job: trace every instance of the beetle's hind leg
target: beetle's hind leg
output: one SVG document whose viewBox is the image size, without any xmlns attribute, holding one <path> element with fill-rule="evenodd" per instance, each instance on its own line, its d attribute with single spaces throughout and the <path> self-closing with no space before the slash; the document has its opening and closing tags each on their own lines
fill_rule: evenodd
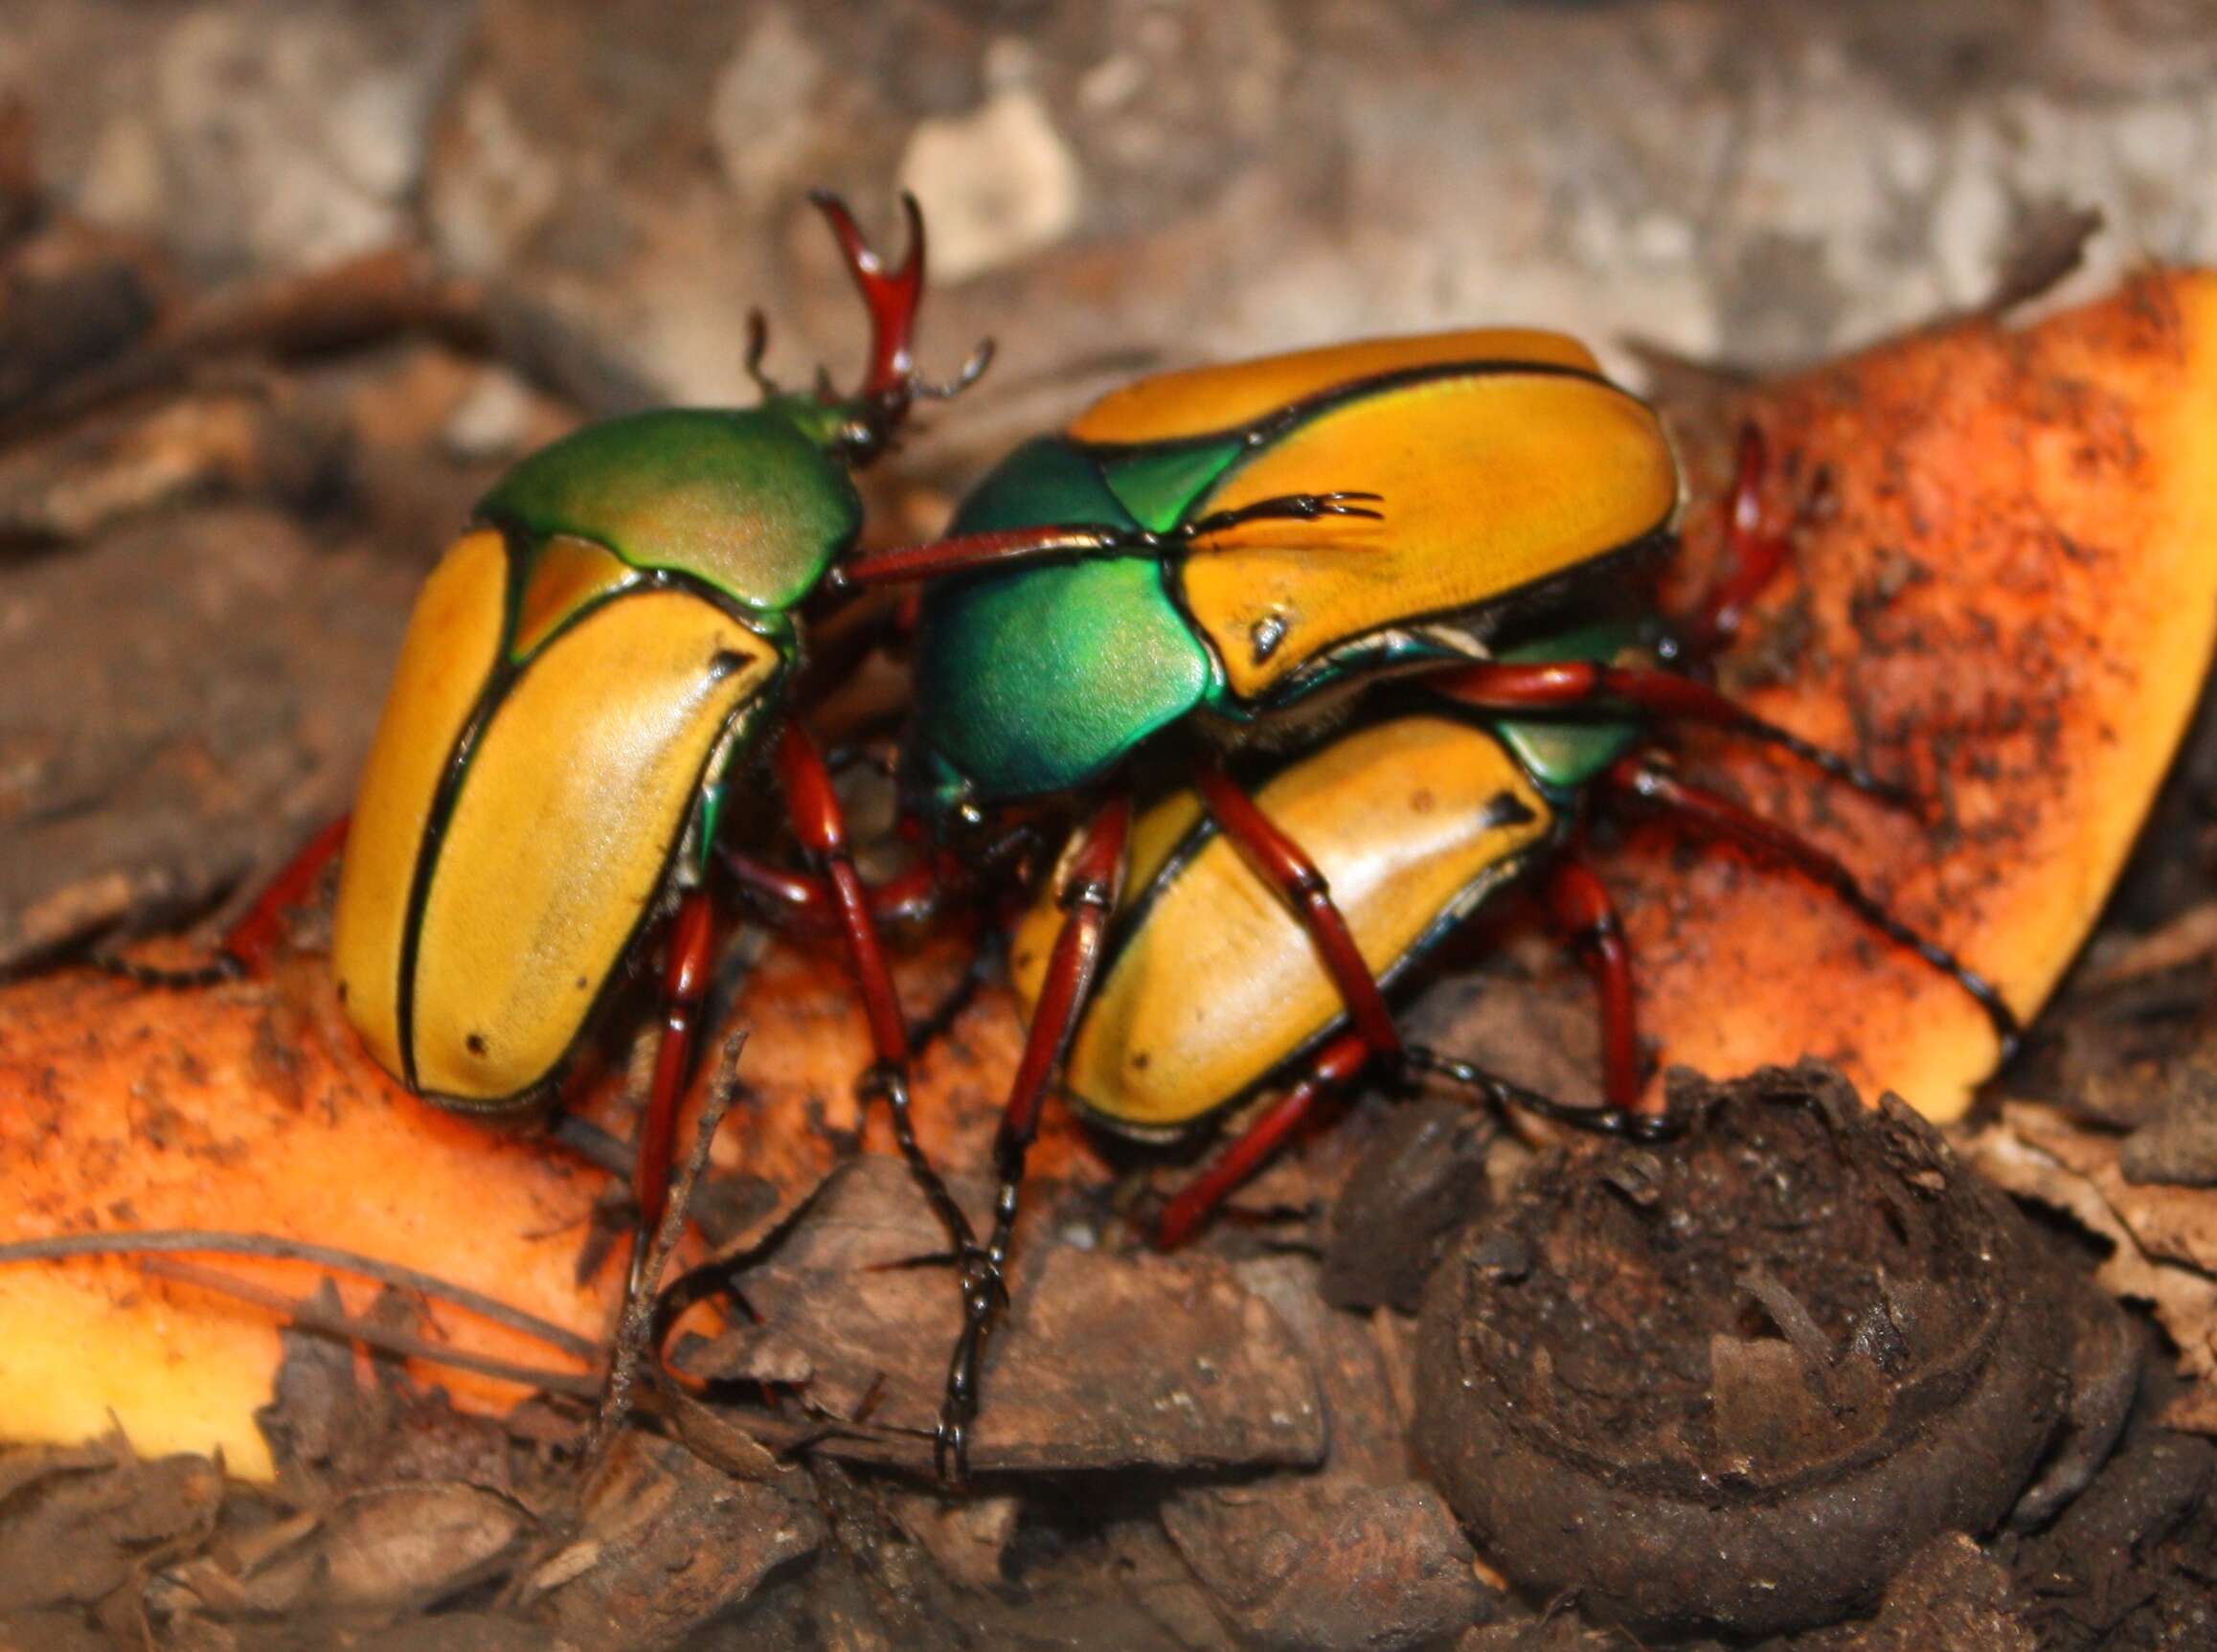
<svg viewBox="0 0 2217 1652">
<path fill-rule="evenodd" d="M 1547 661 L 1492 661 L 1457 665 L 1431 681 L 1439 691 L 1463 704 L 1510 716 L 1522 713 L 1553 711 L 1608 714 L 1618 707 L 1656 718 L 1703 724 L 1780 748 L 1833 779 L 1894 806 L 1908 806 L 1914 797 L 1903 784 L 1878 776 L 1851 758 L 1816 744 L 1760 717 L 1711 686 L 1674 670 L 1573 659 Z"/>
<path fill-rule="evenodd" d="M 1618 911 L 1601 879 L 1580 855 L 1565 852 L 1552 866 L 1546 880 L 1545 899 L 1553 919 L 1593 980 L 1598 996 L 1602 1039 L 1604 1096 L 1608 1108 L 1622 1117 L 1640 1113 L 1645 1077 L 1640 1065 L 1631 960 Z"/>
<path fill-rule="evenodd" d="M 641 1288 L 643 1268 L 667 1208 L 677 1115 L 690 1069 L 699 1015 L 713 973 L 715 931 L 713 904 L 705 889 L 687 890 L 667 928 L 660 995 L 662 1025 L 651 1085 L 639 1126 L 633 1171 L 633 1189 L 639 1216 L 631 1258 L 631 1291 Z"/>
<path fill-rule="evenodd" d="M 261 973 L 284 938 L 288 911 L 304 902 L 344 846 L 351 817 L 343 815 L 325 826 L 289 861 L 225 935 L 211 962 L 190 969 L 168 969 L 143 964 L 103 951 L 90 954 L 88 962 L 95 967 L 151 987 L 184 989 L 203 987 Z"/>
<path fill-rule="evenodd" d="M 1348 1032 L 1327 1043 L 1301 1077 L 1254 1118 L 1165 1204 L 1156 1221 L 1152 1242 L 1161 1250 L 1182 1247 L 1234 1190 L 1244 1184 L 1370 1062 L 1373 1051 L 1362 1035 Z"/>
<path fill-rule="evenodd" d="M 1155 1244 L 1166 1250 L 1186 1243 L 1216 1209 L 1312 1119 L 1376 1056 L 1385 1055 L 1405 1077 L 1430 1075 L 1446 1079 L 1502 1108 L 1515 1107 L 1577 1128 L 1653 1141 L 1675 1131 L 1678 1122 L 1659 1110 L 1640 1107 L 1642 1078 L 1639 1059 L 1630 962 L 1616 910 L 1599 879 L 1582 860 L 1566 856 L 1551 872 L 1546 896 L 1550 909 L 1594 977 L 1601 1000 L 1606 1106 L 1567 1104 L 1474 1065 L 1399 1038 L 1383 1048 L 1362 1031 L 1346 1033 L 1325 1045 L 1298 1081 L 1246 1124 L 1165 1206 L 1155 1226 Z"/>
<path fill-rule="evenodd" d="M 1868 892 L 1844 865 L 1785 826 L 1756 814 L 1726 797 L 1685 781 L 1648 758 L 1622 758 L 1606 772 L 1603 782 L 1613 793 L 1638 804 L 1670 814 L 1712 835 L 1780 861 L 1824 886 L 1845 907 L 1875 931 L 1951 978 L 1979 1005 L 1993 1026 L 2000 1045 L 1999 1065 L 2013 1056 L 2022 1039 L 2023 1026 L 1995 985 L 1940 944 L 1904 923 Z"/>
<path fill-rule="evenodd" d="M 1355 1029 L 1374 1054 L 1391 1057 L 1400 1051 L 1402 1040 L 1374 972 L 1361 955 L 1348 925 L 1313 858 L 1266 816 L 1259 806 L 1221 767 L 1210 761 L 1195 769 L 1195 784 L 1211 818 L 1304 928 L 1347 1008 Z"/>
</svg>

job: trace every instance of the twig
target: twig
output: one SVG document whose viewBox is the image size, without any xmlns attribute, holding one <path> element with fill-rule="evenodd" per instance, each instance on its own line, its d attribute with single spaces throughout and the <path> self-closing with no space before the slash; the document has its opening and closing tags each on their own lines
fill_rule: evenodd
<svg viewBox="0 0 2217 1652">
<path fill-rule="evenodd" d="M 143 1270 L 149 1275 L 215 1291 L 283 1315 L 296 1324 L 362 1344 L 385 1352 L 519 1383 L 552 1392 L 591 1399 L 600 1392 L 601 1382 L 598 1373 L 574 1373 L 536 1368 L 467 1352 L 350 1316 L 214 1269 L 157 1258 L 146 1260 Z"/>
<path fill-rule="evenodd" d="M 244 354 L 295 358 L 419 329 L 453 338 L 469 348 L 484 348 L 490 332 L 485 293 L 477 284 L 445 275 L 425 250 L 411 243 L 377 249 L 320 269 L 241 281 L 191 300 L 129 348 L 61 379 L 40 396 L 0 414 L 0 443 L 88 415 L 125 396 L 180 385 L 203 363 Z"/>
<path fill-rule="evenodd" d="M 692 1201 L 707 1167 L 713 1138 L 739 1093 L 736 1065 L 748 1034 L 741 1029 L 725 1041 L 718 1069 L 701 1116 L 694 1142 L 675 1184 L 635 1285 L 627 1297 L 615 1338 L 604 1397 L 585 1457 L 579 1485 L 590 1485 L 620 1424 L 631 1410 L 639 1367 L 652 1338 L 662 1277 L 686 1230 Z"/>
<path fill-rule="evenodd" d="M 672 1189 L 658 1228 L 619 1320 L 605 1386 L 599 1390 L 602 1402 L 568 1496 L 543 1519 L 538 1542 L 516 1567 L 495 1603 L 510 1607 L 520 1600 L 546 1562 L 568 1547 L 584 1522 L 584 1508 L 606 1465 L 621 1422 L 631 1412 L 640 1363 L 652 1337 L 661 1277 L 685 1230 L 690 1208 L 706 1166 L 713 1136 L 740 1092 L 735 1068 L 747 1035 L 742 1029 L 726 1040 L 692 1145 Z"/>
<path fill-rule="evenodd" d="M 0 1244 L 0 1264 L 103 1256 L 131 1256 L 166 1253 L 221 1254 L 306 1262 L 356 1275 L 450 1303 L 541 1341 L 581 1360 L 597 1364 L 601 1350 L 594 1341 L 487 1295 L 396 1263 L 332 1247 L 272 1235 L 214 1230 L 184 1229 L 71 1234 Z"/>
</svg>

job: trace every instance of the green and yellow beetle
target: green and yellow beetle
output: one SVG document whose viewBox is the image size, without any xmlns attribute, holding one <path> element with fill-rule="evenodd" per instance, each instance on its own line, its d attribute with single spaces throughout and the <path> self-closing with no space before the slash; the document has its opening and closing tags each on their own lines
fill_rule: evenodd
<svg viewBox="0 0 2217 1652">
<path fill-rule="evenodd" d="M 906 781 L 921 812 L 943 832 L 1092 792 L 1096 804 L 1058 878 L 1052 939 L 1035 929 L 1033 1013 L 996 1143 L 999 1190 L 991 1238 L 964 1256 L 965 1325 L 950 1371 L 940 1459 L 960 1466 L 984 1338 L 998 1306 L 1026 1155 L 1058 1067 L 1086 1021 L 1129 860 L 1134 759 L 1188 768 L 1199 807 L 1296 923 L 1369 1053 L 1401 1050 L 1373 962 L 1312 855 L 1231 777 L 1218 749 L 1298 739 L 1382 679 L 1452 673 L 1455 696 L 1482 712 L 1592 708 L 1698 717 L 1774 739 L 1860 784 L 1875 783 L 1678 672 L 1594 658 L 1497 660 L 1492 647 L 1505 634 L 1541 632 L 1605 570 L 1670 545 L 1682 487 L 1669 441 L 1651 408 L 1603 376 L 1589 351 L 1558 333 L 1492 329 L 1360 343 L 1148 379 L 1105 397 L 1062 432 L 1021 446 L 966 498 L 943 541 L 856 558 L 832 572 L 834 584 L 927 577 L 916 645 L 916 711 Z M 1424 875 L 1454 878 L 1475 853 L 1488 869 L 1472 891 L 1512 873 L 1524 851 L 1482 831 Z M 1601 1127 L 1643 1127 L 1618 1086 Z M 1547 837 L 1553 815 L 1536 797 L 1519 804 Z M 1228 1100 L 1213 1080 L 1188 1073 L 1178 1081 Z"/>
<path fill-rule="evenodd" d="M 1629 954 L 1609 894 L 1575 847 L 1591 803 L 1660 811 L 1817 880 L 1878 933 L 1953 977 L 1992 1018 L 2005 1060 L 2021 1030 L 1998 989 L 1942 947 L 1900 923 L 1834 858 L 1721 795 L 1683 781 L 1646 750 L 1653 732 L 1639 720 L 1588 713 L 1563 720 L 1504 718 L 1424 688 L 1400 695 L 1313 749 L 1277 763 L 1254 800 L 1275 827 L 1310 851 L 1372 978 L 1391 990 L 1509 887 L 1539 872 L 1545 904 L 1582 955 L 1599 992 L 1605 1108 L 1572 1109 L 1460 1060 L 1400 1041 L 1376 1044 L 1267 873 L 1222 828 L 1198 790 L 1181 790 L 1153 803 L 1132 826 L 1127 881 L 1103 934 L 1095 987 L 1075 1017 L 1060 1072 L 1060 1092 L 1094 1124 L 1142 1141 L 1179 1139 L 1273 1085 L 1280 1092 L 1162 1211 L 1157 1242 L 1177 1245 L 1336 1091 L 1383 1058 L 1397 1078 L 1441 1075 L 1487 1098 L 1567 1121 L 1664 1133 L 1672 1121 L 1639 1108 L 1643 1085 Z M 1048 893 L 1019 921 L 1011 946 L 1011 976 L 1026 1009 L 1036 1012 L 1062 911 Z M 1644 650 L 1640 626 L 1597 624 L 1512 649 L 1512 661 L 1623 661 Z"/>
<path fill-rule="evenodd" d="M 927 587 L 916 645 L 918 711 L 915 779 L 934 815 L 1071 792 L 1101 780 L 1152 735 L 1196 716 L 1245 725 L 1268 722 L 1333 688 L 1416 661 L 1475 658 L 1504 618 L 1608 561 L 1663 544 L 1679 504 L 1678 471 L 1663 427 L 1648 406 L 1601 376 L 1593 355 L 1569 337 L 1533 330 L 1495 329 L 1374 341 L 1151 378 L 1107 396 L 1060 433 L 1023 445 L 968 495 L 940 545 L 860 559 L 834 577 L 855 581 L 981 569 Z"/>
<path fill-rule="evenodd" d="M 951 387 L 919 384 L 909 340 L 923 286 L 923 225 L 911 198 L 907 260 L 886 272 L 839 201 L 818 194 L 872 317 L 871 368 L 856 395 L 770 393 L 751 410 L 659 410 L 590 426 L 528 458 L 496 486 L 427 580 L 411 620 L 353 812 L 339 884 L 332 952 L 345 1010 L 380 1064 L 424 1097 L 469 1111 L 506 1111 L 546 1096 L 645 937 L 664 930 L 663 1035 L 635 1172 L 643 1231 L 650 1234 L 665 1204 L 669 1135 L 711 966 L 712 915 L 705 882 L 726 787 L 758 747 L 770 745 L 797 838 L 831 889 L 860 980 L 878 1058 L 869 1081 L 891 1100 L 902 1147 L 950 1220 L 961 1220 L 916 1144 L 908 1120 L 908 1036 L 822 756 L 785 703 L 802 654 L 801 609 L 856 540 L 863 510 L 850 472 L 882 451 L 920 394 L 952 395 L 984 370 L 983 350 Z"/>
</svg>

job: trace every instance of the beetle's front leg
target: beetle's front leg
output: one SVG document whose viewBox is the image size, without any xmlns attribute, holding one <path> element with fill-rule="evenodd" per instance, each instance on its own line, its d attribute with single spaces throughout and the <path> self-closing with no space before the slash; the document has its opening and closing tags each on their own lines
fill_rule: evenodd
<svg viewBox="0 0 2217 1652">
<path fill-rule="evenodd" d="M 1727 797 L 1683 781 L 1652 759 L 1635 756 L 1619 759 L 1602 778 L 1610 791 L 1627 801 L 1672 817 L 1699 830 L 1778 861 L 1820 883 L 1863 922 L 1954 980 L 1982 1008 L 1994 1030 L 2000 1049 L 1997 1065 L 2008 1062 L 2022 1042 L 2023 1025 L 1997 986 L 1936 941 L 1915 930 L 1890 912 L 1843 863 L 1786 826 L 1756 814 Z"/>
<path fill-rule="evenodd" d="M 812 737 L 797 723 L 786 723 L 777 747 L 776 761 L 792 826 L 813 871 L 826 888 L 848 943 L 871 1036 L 875 1059 L 859 1085 L 865 1100 L 876 1094 L 886 1098 L 900 1151 L 959 1252 L 975 1248 L 969 1222 L 920 1146 L 914 1130 L 909 1079 L 911 1053 L 906 1025 L 866 890 L 852 858 L 844 815 L 828 769 Z"/>
<path fill-rule="evenodd" d="M 1059 898 L 1065 914 L 1044 977 L 993 1149 L 998 1182 L 992 1233 L 984 1248 L 967 1243 L 961 1254 L 964 1321 L 950 1365 L 936 1445 L 936 1462 L 939 1478 L 957 1485 L 966 1482 L 968 1431 L 978 1413 L 982 1359 L 991 1324 L 1006 1301 L 1006 1274 L 1029 1147 L 1036 1137 L 1047 1093 L 1067 1052 L 1098 963 L 1105 932 L 1120 894 L 1133 810 L 1129 796 L 1120 795 L 1102 806 L 1087 825 L 1084 845 L 1069 868 Z"/>
<path fill-rule="evenodd" d="M 1380 496 L 1368 491 L 1342 489 L 1277 496 L 1217 513 L 1159 532 L 1140 528 L 1088 523 L 1051 524 L 963 534 L 861 554 L 836 566 L 826 577 L 826 588 L 839 591 L 897 582 L 915 582 L 989 570 L 1002 572 L 1034 563 L 1101 556 L 1175 556 L 1188 553 L 1208 537 L 1255 521 L 1275 520 L 1309 522 L 1331 517 L 1381 520 Z"/>
<path fill-rule="evenodd" d="M 775 927 L 814 936 L 843 929 L 842 906 L 835 890 L 826 880 L 790 872 L 764 860 L 736 851 L 719 851 L 719 858 L 758 911 Z M 934 857 L 865 891 L 871 917 L 877 924 L 929 923 L 939 914 L 949 891 L 948 870 Z"/>
<path fill-rule="evenodd" d="M 1828 776 L 1890 804 L 1904 805 L 1912 800 L 1903 785 L 1880 778 L 1852 759 L 1806 740 L 1760 717 L 1716 689 L 1673 670 L 1572 659 L 1457 663 L 1426 680 L 1440 692 L 1468 706 L 1511 716 L 1521 713 L 1557 711 L 1606 713 L 1626 709 L 1660 719 L 1703 724 L 1778 747 Z"/>
<path fill-rule="evenodd" d="M 772 926 L 815 938 L 838 927 L 840 905 L 830 885 L 823 880 L 790 872 L 757 858 L 724 851 L 720 858 Z M 869 886 L 867 895 L 872 918 L 878 923 L 923 924 L 939 918 L 957 882 L 942 853 L 883 883 Z M 936 1006 L 909 1025 L 911 1059 L 922 1056 L 946 1034 L 1000 963 L 1007 937 L 988 921 L 982 936 L 972 939 L 962 976 Z"/>
<path fill-rule="evenodd" d="M 1741 429 L 1737 449 L 1734 482 L 1725 509 L 1725 567 L 1684 622 L 1671 628 L 1672 656 L 1705 660 L 1731 642 L 1744 624 L 1751 604 L 1773 582 L 1787 562 L 1792 531 L 1822 509 L 1830 499 L 1829 483 L 1821 470 L 1796 508 L 1792 519 L 1783 529 L 1766 521 L 1761 490 L 1768 467 L 1768 448 L 1759 427 L 1750 422 Z"/>
</svg>

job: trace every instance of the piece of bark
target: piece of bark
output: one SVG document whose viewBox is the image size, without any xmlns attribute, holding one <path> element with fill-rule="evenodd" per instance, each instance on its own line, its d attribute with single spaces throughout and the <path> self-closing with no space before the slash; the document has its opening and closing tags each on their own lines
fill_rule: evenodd
<svg viewBox="0 0 2217 1652">
<path fill-rule="evenodd" d="M 112 1652 L 113 1641 L 87 1622 L 80 1611 L 38 1610 L 19 1612 L 0 1612 L 0 1644 L 12 1652 Z"/>
<path fill-rule="evenodd" d="M 108 365 L 153 326 L 161 299 L 153 260 L 146 246 L 65 218 L 34 232 L 11 248 L 0 269 L 0 419 L 6 419 L 76 378 Z"/>
<path fill-rule="evenodd" d="M 1414 1313 L 1424 1282 L 1455 1228 L 1478 1214 L 1487 1193 L 1487 1151 L 1498 1131 L 1490 1116 L 1462 1101 L 1428 1097 L 1398 1105 L 1356 1163 L 1332 1208 L 1320 1288 L 1325 1300 L 1343 1309 L 1388 1306 Z"/>
<path fill-rule="evenodd" d="M 2034 1652 L 2038 1643 L 2013 1590 L 2009 1573 L 1964 1534 L 1940 1535 L 1919 1550 L 1890 1584 L 1877 1614 L 1867 1622 L 1821 1631 L 1793 1641 L 1794 1652 Z"/>
<path fill-rule="evenodd" d="M 576 1652 L 569 1642 L 558 1639 L 551 1641 L 543 1626 L 502 1615 L 480 1612 L 449 1612 L 395 1625 L 350 1641 L 353 1652 Z"/>
<path fill-rule="evenodd" d="M 207 1458 L 181 1455 L 149 1460 L 135 1460 L 120 1442 L 108 1461 L 93 1467 L 62 1466 L 57 1459 L 45 1460 L 50 1470 L 23 1482 L 0 1512 L 0 1612 L 95 1604 L 124 1585 L 141 1566 L 175 1546 L 194 1544 L 213 1528 L 223 1489 L 219 1468 Z"/>
<path fill-rule="evenodd" d="M 1323 1453 L 1324 1426 L 1314 1376 L 1277 1314 L 1210 1257 L 1120 1256 L 1056 1243 L 1043 1228 L 1019 1248 L 1010 1278 L 1011 1309 L 991 1340 L 969 1460 L 976 1470 L 1238 1466 L 1314 1462 Z M 839 1419 L 866 1417 L 877 1434 L 912 1437 L 913 1447 L 881 1438 L 826 1440 L 826 1449 L 848 1455 L 925 1460 L 961 1318 L 955 1276 L 942 1261 L 947 1240 L 903 1165 L 871 1156 L 838 1173 L 769 1257 L 740 1277 L 739 1288 L 759 1322 L 720 1340 L 690 1362 L 700 1375 L 794 1383 L 811 1411 Z M 977 1209 L 981 1188 L 956 1188 Z"/>
<path fill-rule="evenodd" d="M 536 1567 L 522 1590 L 520 1607 L 551 1635 L 583 1652 L 659 1652 L 680 1644 L 693 1630 L 749 1597 L 773 1573 L 813 1552 L 826 1537 L 824 1522 L 815 1509 L 771 1485 L 733 1479 L 674 1443 L 631 1430 L 622 1435 L 584 1508 L 584 1525 L 576 1539 Z"/>
<path fill-rule="evenodd" d="M 414 575 L 364 553 L 326 551 L 290 519 L 268 509 L 224 508 L 168 515 L 106 536 L 90 548 L 6 571 L 9 624 L 36 641 L 37 669 L 14 673 L 0 705 L 0 970 L 123 921 L 201 909 L 257 872 L 278 865 L 348 803 L 377 710 Z"/>
<path fill-rule="evenodd" d="M 2204 1188 L 2217 1187 L 2217 1070 L 2206 1049 L 2196 1045 L 2170 1063 L 2164 1100 L 2158 1115 L 2130 1135 L 2119 1148 L 2119 1167 L 2127 1181 L 2138 1187 L 2157 1184 Z"/>
<path fill-rule="evenodd" d="M 428 1607 L 495 1574 L 534 1523 L 513 1499 L 459 1482 L 413 1482 L 350 1494 L 327 1508 L 237 1541 L 232 1547 L 235 1565 L 209 1555 L 171 1569 L 154 1583 L 167 1613 L 196 1609 L 220 1619 L 321 1611 L 397 1611 Z"/>
<path fill-rule="evenodd" d="M 1363 1318 L 1329 1307 L 1318 1294 L 1316 1267 L 1286 1256 L 1241 1264 L 1238 1278 L 1279 1314 L 1318 1374 L 1329 1426 L 1330 1453 L 1322 1470 L 1176 1491 L 1163 1504 L 1163 1524 L 1182 1554 L 1250 1644 L 1289 1652 L 1381 1652 L 1428 1644 L 1482 1615 L 1490 1603 L 1471 1566 L 1475 1557 L 1443 1499 L 1412 1480 L 1386 1363 Z"/>
</svg>

